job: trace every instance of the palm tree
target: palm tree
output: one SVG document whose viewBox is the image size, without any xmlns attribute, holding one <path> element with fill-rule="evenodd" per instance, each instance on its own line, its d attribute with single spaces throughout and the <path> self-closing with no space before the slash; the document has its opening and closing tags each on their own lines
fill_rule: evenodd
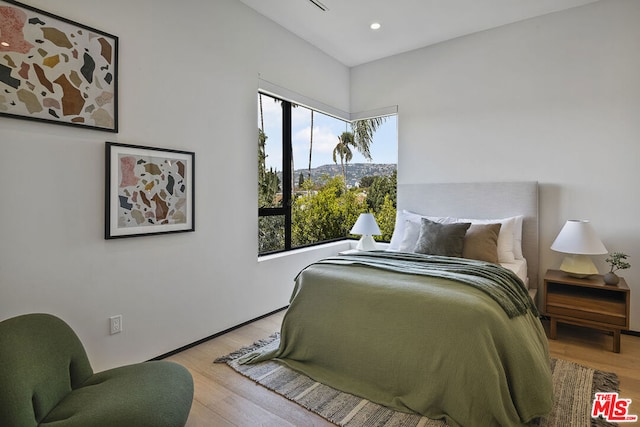
<svg viewBox="0 0 640 427">
<path fill-rule="evenodd" d="M 372 157 L 370 153 L 370 146 L 372 142 L 373 136 L 377 129 L 386 121 L 387 117 L 375 117 L 369 119 L 359 120 L 351 123 L 351 127 L 353 132 L 354 138 L 353 146 L 368 160 L 372 160 Z"/>
<path fill-rule="evenodd" d="M 263 110 L 262 93 L 258 93 L 259 99 L 259 111 L 261 127 L 260 128 L 264 134 L 264 121 Z"/>
<path fill-rule="evenodd" d="M 312 154 L 313 141 L 314 123 L 314 111 L 315 110 L 311 109 L 311 113 L 310 144 L 309 154 L 308 171 L 308 178 L 310 181 L 311 177 Z"/>
<path fill-rule="evenodd" d="M 337 156 L 339 156 L 344 180 L 346 186 L 346 163 L 352 160 L 353 156 L 350 146 L 354 146 L 354 137 L 353 133 L 349 132 L 343 132 L 338 138 L 338 142 L 333 151 L 333 160 L 337 165 Z"/>
</svg>

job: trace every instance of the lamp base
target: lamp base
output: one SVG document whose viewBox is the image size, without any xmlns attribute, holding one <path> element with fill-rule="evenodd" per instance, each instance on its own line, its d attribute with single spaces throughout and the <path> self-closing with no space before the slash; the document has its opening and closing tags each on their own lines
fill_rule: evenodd
<svg viewBox="0 0 640 427">
<path fill-rule="evenodd" d="M 358 242 L 356 249 L 360 251 L 372 251 L 377 250 L 377 246 L 375 242 L 375 241 L 371 235 L 362 235 L 361 239 Z"/>
<path fill-rule="evenodd" d="M 581 278 L 585 278 L 592 275 L 598 274 L 598 271 L 595 265 L 589 256 L 585 255 L 580 255 L 570 254 L 565 257 L 559 269 L 572 277 Z"/>
</svg>

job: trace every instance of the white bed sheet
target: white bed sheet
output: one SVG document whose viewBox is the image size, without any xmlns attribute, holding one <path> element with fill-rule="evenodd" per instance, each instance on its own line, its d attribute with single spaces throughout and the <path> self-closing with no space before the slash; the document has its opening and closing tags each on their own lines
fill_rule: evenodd
<svg viewBox="0 0 640 427">
<path fill-rule="evenodd" d="M 527 263 L 526 259 L 517 259 L 512 262 L 504 263 L 500 263 L 500 265 L 514 272 L 524 283 L 526 288 L 529 289 L 529 280 L 527 276 Z"/>
</svg>

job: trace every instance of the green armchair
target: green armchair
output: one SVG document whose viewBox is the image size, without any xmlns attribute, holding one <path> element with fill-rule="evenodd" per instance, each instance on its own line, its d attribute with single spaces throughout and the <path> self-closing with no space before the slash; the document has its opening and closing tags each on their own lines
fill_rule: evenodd
<svg viewBox="0 0 640 427">
<path fill-rule="evenodd" d="M 184 426 L 188 417 L 193 397 L 193 379 L 187 369 L 176 363 L 165 361 L 144 362 L 94 373 L 82 344 L 72 329 L 62 319 L 46 314 L 28 314 L 0 321 L 0 426 L 13 427 L 49 426 L 64 427 L 171 427 Z"/>
</svg>

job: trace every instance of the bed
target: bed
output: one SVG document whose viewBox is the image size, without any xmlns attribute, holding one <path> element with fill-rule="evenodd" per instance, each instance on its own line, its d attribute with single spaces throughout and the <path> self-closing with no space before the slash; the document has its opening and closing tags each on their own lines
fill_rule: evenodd
<svg viewBox="0 0 640 427">
<path fill-rule="evenodd" d="M 539 214 L 538 182 L 482 182 L 478 183 L 438 183 L 416 184 L 398 184 L 398 210 L 404 210 L 436 216 L 447 216 L 459 218 L 479 218 L 494 219 L 523 216 L 521 235 L 523 259 L 526 259 L 527 283 L 531 295 L 535 298 L 538 283 L 539 255 L 538 239 L 539 235 Z"/>
<path fill-rule="evenodd" d="M 386 251 L 351 254 L 326 258 L 303 269 L 296 279 L 290 306 L 283 320 L 280 347 L 272 352 L 248 354 L 242 364 L 274 359 L 323 383 L 400 411 L 420 413 L 434 419 L 444 419 L 452 426 L 523 426 L 550 411 L 553 403 L 547 341 L 534 304 L 522 279 L 512 270 L 494 262 L 456 257 L 400 251 L 392 247 Z M 527 266 L 525 277 L 532 288 L 537 281 L 537 183 L 486 183 L 482 184 L 414 184 L 398 186 L 398 211 L 406 211 L 436 219 L 426 221 L 428 227 L 456 229 L 467 222 L 449 221 L 452 225 L 440 226 L 436 218 L 449 218 L 482 220 L 522 215 L 522 250 Z"/>
</svg>

